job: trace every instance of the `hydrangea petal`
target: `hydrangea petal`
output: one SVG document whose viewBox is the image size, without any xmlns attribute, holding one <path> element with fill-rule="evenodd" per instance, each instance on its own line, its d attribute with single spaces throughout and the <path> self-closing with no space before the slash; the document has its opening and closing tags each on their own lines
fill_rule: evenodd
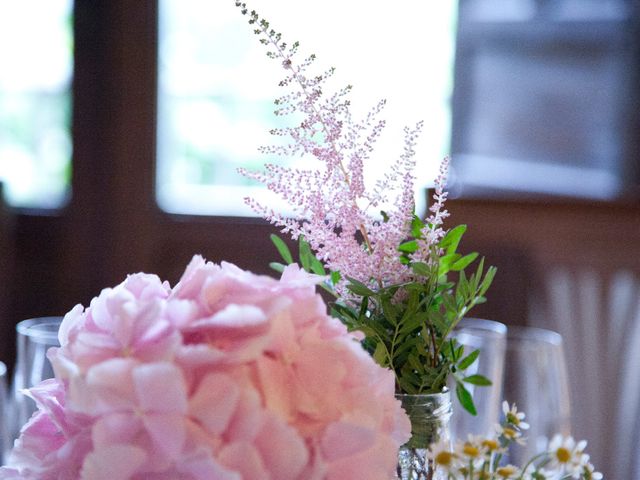
<svg viewBox="0 0 640 480">
<path fill-rule="evenodd" d="M 144 425 L 157 451 L 171 460 L 177 459 L 182 450 L 186 439 L 185 420 L 182 415 L 172 414 L 146 414 L 143 418 Z"/>
<path fill-rule="evenodd" d="M 110 445 L 90 453 L 85 460 L 81 472 L 81 480 L 129 480 L 134 473 L 145 463 L 147 456 L 144 450 L 133 445 Z"/>
<path fill-rule="evenodd" d="M 179 368 L 172 363 L 164 362 L 158 362 L 149 364 L 143 364 L 134 368 L 132 374 L 139 405 L 144 411 L 163 412 L 174 412 L 185 413 L 187 409 L 187 397 L 185 380 Z"/>
<path fill-rule="evenodd" d="M 226 446 L 220 451 L 219 456 L 221 463 L 229 468 L 241 473 L 243 479 L 275 479 L 268 474 L 262 459 L 257 449 L 251 443 L 237 442 Z"/>
<path fill-rule="evenodd" d="M 350 456 L 368 449 L 372 447 L 376 440 L 376 433 L 371 429 L 344 422 L 337 422 L 329 425 L 326 430 L 322 438 L 321 445 L 323 455 L 327 460 L 332 461 L 344 457 Z"/>
<path fill-rule="evenodd" d="M 189 398 L 189 411 L 192 417 L 198 420 L 208 431 L 218 435 L 223 433 L 226 429 L 237 407 L 240 395 L 240 390 L 238 385 L 229 376 L 221 374 L 210 374 L 205 377 L 200 384 L 196 392 Z"/>
<path fill-rule="evenodd" d="M 256 439 L 255 443 L 265 464 L 273 479 L 284 480 L 293 480 L 297 479 L 309 461 L 309 453 L 303 438 L 295 428 L 279 420 L 274 416 L 270 416 L 265 423 L 262 431 Z M 282 448 L 285 444 L 287 448 Z"/>
</svg>

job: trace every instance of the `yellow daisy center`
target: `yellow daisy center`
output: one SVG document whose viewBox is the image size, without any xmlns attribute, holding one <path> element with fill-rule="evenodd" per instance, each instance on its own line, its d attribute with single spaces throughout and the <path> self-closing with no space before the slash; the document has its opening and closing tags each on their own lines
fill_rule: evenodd
<svg viewBox="0 0 640 480">
<path fill-rule="evenodd" d="M 514 474 L 516 473 L 516 468 L 510 465 L 506 465 L 508 466 L 499 467 L 496 471 L 496 472 L 500 477 L 504 478 L 508 478 Z"/>
<path fill-rule="evenodd" d="M 443 451 L 441 452 L 440 452 L 435 456 L 434 460 L 437 464 L 445 466 L 449 466 L 452 462 L 453 458 L 453 454 L 451 452 Z"/>
<path fill-rule="evenodd" d="M 517 416 L 512 413 L 508 413 L 506 416 L 507 422 L 512 424 L 516 426 L 519 426 L 520 424 L 520 420 Z"/>
<path fill-rule="evenodd" d="M 465 443 L 462 450 L 465 455 L 469 457 L 474 457 L 472 458 L 478 457 L 480 453 L 479 449 L 475 446 L 469 443 Z"/>
<path fill-rule="evenodd" d="M 559 462 L 565 464 L 569 462 L 571 458 L 571 453 L 567 448 L 561 447 L 556 450 L 556 457 Z"/>
<path fill-rule="evenodd" d="M 518 437 L 518 431 L 509 427 L 505 427 L 503 430 L 503 433 L 505 437 L 512 439 L 514 439 Z"/>
<path fill-rule="evenodd" d="M 497 441 L 492 439 L 486 439 L 482 441 L 481 446 L 490 451 L 493 451 L 498 449 L 499 445 Z"/>
</svg>

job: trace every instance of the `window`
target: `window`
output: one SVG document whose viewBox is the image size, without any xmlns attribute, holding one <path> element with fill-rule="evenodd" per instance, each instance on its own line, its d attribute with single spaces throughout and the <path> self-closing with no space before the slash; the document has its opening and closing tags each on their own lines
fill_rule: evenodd
<svg viewBox="0 0 640 480">
<path fill-rule="evenodd" d="M 69 195 L 71 160 L 70 122 L 71 108 L 70 88 L 73 62 L 72 0 L 24 0 L 20 1 L 0 0 L 0 91 L 0 180 L 4 185 L 6 200 L 12 205 L 19 207 L 55 208 L 63 205 Z"/>
<path fill-rule="evenodd" d="M 164 210 L 177 213 L 230 215 L 253 215 L 241 200 L 247 195 L 264 199 L 265 192 L 236 173 L 237 166 L 259 169 L 267 159 L 256 150 L 274 141 L 267 131 L 276 126 L 272 100 L 281 94 L 277 86 L 282 73 L 278 65 L 266 57 L 264 48 L 253 35 L 251 27 L 232 2 L 214 2 L 199 0 L 160 0 L 160 23 L 157 196 L 160 205 Z M 402 151 L 402 128 L 425 119 L 425 129 L 417 151 L 421 186 L 432 179 L 442 157 L 448 153 L 450 134 L 450 98 L 452 89 L 454 38 L 457 2 L 450 0 L 433 3 L 414 0 L 404 2 L 401 9 L 392 2 L 368 3 L 363 10 L 362 3 L 326 0 L 311 12 L 294 0 L 260 1 L 259 10 L 289 42 L 299 40 L 302 55 L 316 53 L 318 68 L 337 67 L 336 78 L 340 85 L 354 84 L 351 100 L 356 113 L 364 113 L 381 98 L 389 99 L 384 115 L 389 125 L 378 147 L 369 181 L 373 181 Z"/>
<path fill-rule="evenodd" d="M 463 195 L 501 196 L 548 195 L 604 200 L 617 198 L 637 188 L 638 176 L 636 121 L 638 96 L 635 77 L 638 61 L 636 27 L 629 2 L 622 0 L 567 0 L 548 2 L 536 2 L 524 0 L 463 0 L 460 5 L 453 121 L 453 163 L 458 183 L 456 190 Z"/>
</svg>

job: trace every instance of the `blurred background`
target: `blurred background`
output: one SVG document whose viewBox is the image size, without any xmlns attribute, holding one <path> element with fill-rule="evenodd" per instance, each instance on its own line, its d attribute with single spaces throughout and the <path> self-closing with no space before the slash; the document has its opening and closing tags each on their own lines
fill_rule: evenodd
<svg viewBox="0 0 640 480">
<path fill-rule="evenodd" d="M 353 109 L 364 113 L 381 98 L 388 98 L 388 129 L 369 171 L 371 181 L 400 153 L 402 128 L 424 119 L 426 128 L 418 149 L 418 204 L 424 212 L 428 189 L 443 155 L 452 156 L 451 224 L 466 223 L 469 228 L 461 249 L 481 252 L 499 271 L 488 301 L 475 315 L 514 325 L 533 325 L 555 329 L 564 335 L 571 383 L 575 436 L 588 439 L 594 463 L 610 478 L 640 478 L 640 374 L 640 129 L 640 5 L 632 0 L 446 0 L 432 2 L 262 0 L 254 5 L 289 42 L 300 40 L 303 54 L 316 53 L 318 69 L 336 66 L 339 85 L 354 84 Z M 21 0 L 0 0 L 0 180 L 3 192 L 0 208 L 0 359 L 12 366 L 15 353 L 14 324 L 25 318 L 62 314 L 136 271 L 154 272 L 174 284 L 192 255 L 199 252 L 212 261 L 226 260 L 264 274 L 277 255 L 267 237 L 275 230 L 246 210 L 242 198 L 248 194 L 274 205 L 265 192 L 236 173 L 237 166 L 259 169 L 266 160 L 256 149 L 272 141 L 267 130 L 285 121 L 272 115 L 281 69 L 268 59 L 232 0 Z"/>
</svg>

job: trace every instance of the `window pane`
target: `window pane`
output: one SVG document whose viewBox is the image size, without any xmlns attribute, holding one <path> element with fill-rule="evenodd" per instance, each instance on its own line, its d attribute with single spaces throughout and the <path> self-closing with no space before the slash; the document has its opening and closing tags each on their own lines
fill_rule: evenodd
<svg viewBox="0 0 640 480">
<path fill-rule="evenodd" d="M 284 162 L 287 158 L 268 159 L 257 151 L 259 146 L 274 143 L 274 138 L 267 132 L 280 121 L 285 125 L 292 119 L 273 116 L 273 99 L 282 94 L 277 85 L 284 72 L 277 63 L 267 58 L 251 27 L 232 2 L 212 2 L 208 0 L 161 0 L 157 193 L 158 202 L 164 210 L 179 213 L 230 215 L 252 215 L 241 199 L 248 195 L 265 199 L 265 192 L 236 173 L 237 166 L 260 169 L 266 161 Z M 425 119 L 425 129 L 417 151 L 419 180 L 426 183 L 434 176 L 441 158 L 448 153 L 450 138 L 450 99 L 452 87 L 454 28 L 457 2 L 450 0 L 435 2 L 408 0 L 400 5 L 393 2 L 348 2 L 341 0 L 325 0 L 317 10 L 297 0 L 262 0 L 259 4 L 260 11 L 288 42 L 300 41 L 302 55 L 317 54 L 316 68 L 336 67 L 337 86 L 354 85 L 351 98 L 355 114 L 363 114 L 381 98 L 389 100 L 384 115 L 388 126 L 369 167 L 368 180 L 372 183 L 403 150 L 403 127 Z"/>
<path fill-rule="evenodd" d="M 72 0 L 0 0 L 0 101 L 0 179 L 4 184 L 6 200 L 12 205 L 21 207 L 54 208 L 63 206 L 69 193 L 71 153 L 70 124 L 71 99 L 70 90 L 73 63 Z"/>
</svg>

